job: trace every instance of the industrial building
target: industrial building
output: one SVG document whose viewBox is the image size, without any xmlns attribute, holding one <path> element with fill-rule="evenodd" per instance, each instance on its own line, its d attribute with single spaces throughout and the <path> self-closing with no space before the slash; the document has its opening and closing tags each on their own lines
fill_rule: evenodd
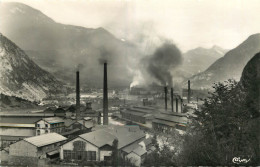
<svg viewBox="0 0 260 167">
<path fill-rule="evenodd" d="M 47 134 L 41 135 L 28 138 L 24 138 L 24 139 L 10 145 L 9 151 L 9 155 L 14 156 L 28 157 L 32 157 L 45 158 L 49 156 L 53 156 L 55 154 L 59 154 L 58 149 L 61 143 L 68 139 L 56 133 L 49 133 Z"/>
<path fill-rule="evenodd" d="M 158 110 L 152 107 L 144 106 L 132 106 L 134 107 L 129 107 L 123 110 L 121 110 L 121 114 L 123 119 L 139 123 L 143 124 L 147 124 L 151 123 L 152 118 L 153 120 L 153 115 L 156 113 L 158 113 Z"/>
<path fill-rule="evenodd" d="M 105 161 L 110 160 L 111 154 L 113 149 L 113 142 L 118 139 L 118 150 L 121 151 L 123 157 L 129 155 L 123 151 L 126 148 L 139 143 L 145 139 L 145 133 L 140 130 L 138 126 L 104 126 L 92 132 L 83 134 L 74 139 L 63 144 L 60 148 L 60 159 L 64 161 L 76 162 L 84 160 L 85 161 Z M 130 152 L 137 148 L 133 147 Z"/>
<path fill-rule="evenodd" d="M 166 133 L 170 133 L 172 131 L 176 128 L 176 129 L 185 130 L 187 125 L 188 121 L 186 114 L 176 113 L 165 112 L 161 112 L 155 116 L 155 118 L 152 122 L 152 126 L 154 130 Z"/>
<path fill-rule="evenodd" d="M 30 137 L 35 135 L 35 124 L 27 124 L 9 123 L 0 123 L 0 148 L 4 148 L 15 142 L 20 140 L 24 138 Z"/>
</svg>

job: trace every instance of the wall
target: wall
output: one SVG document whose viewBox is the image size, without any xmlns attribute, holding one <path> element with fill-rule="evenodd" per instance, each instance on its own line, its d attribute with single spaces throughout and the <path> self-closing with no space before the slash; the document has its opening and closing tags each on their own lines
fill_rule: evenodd
<svg viewBox="0 0 260 167">
<path fill-rule="evenodd" d="M 96 151 L 96 157 L 98 161 L 100 157 L 99 155 L 99 151 L 98 147 L 97 147 L 94 145 L 86 141 L 79 137 L 61 146 L 60 151 L 60 159 L 62 160 L 64 159 L 63 154 L 63 150 L 73 150 L 74 146 L 73 147 L 73 142 L 78 141 L 82 141 L 87 144 L 85 146 L 85 151 Z"/>
<path fill-rule="evenodd" d="M 0 134 L 4 136 L 23 136 L 30 137 L 35 135 L 35 128 L 27 128 L 21 127 L 17 128 L 11 127 L 1 127 L 0 130 Z"/>
<path fill-rule="evenodd" d="M 107 151 L 103 150 L 101 151 L 100 152 L 100 161 L 104 161 L 104 156 L 111 156 L 112 152 L 113 151 Z"/>
<path fill-rule="evenodd" d="M 47 133 L 50 133 L 50 124 L 49 124 L 46 122 L 42 120 L 41 120 L 37 122 L 36 125 L 36 132 L 35 132 L 37 137 L 37 135 L 40 135 Z M 46 126 L 47 124 L 47 128 Z"/>
<path fill-rule="evenodd" d="M 23 140 L 22 140 L 20 141 L 19 141 L 11 145 L 10 146 L 9 151 L 9 155 L 18 156 L 33 157 L 37 157 L 37 147 Z"/>
<path fill-rule="evenodd" d="M 132 152 L 130 153 L 125 157 L 131 161 L 131 163 L 135 164 L 135 166 L 140 166 L 142 161 L 141 157 L 136 154 Z"/>
</svg>

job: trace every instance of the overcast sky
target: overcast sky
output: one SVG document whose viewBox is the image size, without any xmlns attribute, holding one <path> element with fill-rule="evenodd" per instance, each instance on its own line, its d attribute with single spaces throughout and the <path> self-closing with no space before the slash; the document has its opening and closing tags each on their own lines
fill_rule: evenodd
<svg viewBox="0 0 260 167">
<path fill-rule="evenodd" d="M 39 10 L 56 21 L 62 23 L 94 28 L 101 27 L 105 28 L 119 38 L 127 39 L 140 42 L 140 39 L 147 38 L 146 43 L 153 42 L 160 38 L 166 38 L 173 41 L 183 51 L 201 46 L 208 48 L 215 44 L 227 49 L 231 49 L 235 47 L 252 34 L 260 32 L 260 0 L 159 0 L 138 0 L 134 1 L 130 0 L 96 0 L 31 0 L 15 0 L 21 2 Z M 0 0 L 0 1 L 14 1 L 12 0 Z"/>
</svg>

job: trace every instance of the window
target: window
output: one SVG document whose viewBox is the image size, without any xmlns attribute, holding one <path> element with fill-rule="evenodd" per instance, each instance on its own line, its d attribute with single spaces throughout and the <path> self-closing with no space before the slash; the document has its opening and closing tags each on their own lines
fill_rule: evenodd
<svg viewBox="0 0 260 167">
<path fill-rule="evenodd" d="M 40 135 L 40 130 L 37 130 L 37 135 Z"/>
<path fill-rule="evenodd" d="M 45 133 L 48 133 L 48 130 L 45 130 Z"/>
<path fill-rule="evenodd" d="M 40 124 L 37 124 L 37 127 L 40 127 Z"/>
<path fill-rule="evenodd" d="M 96 151 L 87 151 L 87 160 L 92 161 L 96 161 Z"/>
<path fill-rule="evenodd" d="M 72 155 L 70 150 L 64 150 L 64 157 L 65 161 L 67 159 L 72 159 Z"/>
<path fill-rule="evenodd" d="M 45 127 L 48 128 L 48 124 L 45 124 Z"/>
</svg>

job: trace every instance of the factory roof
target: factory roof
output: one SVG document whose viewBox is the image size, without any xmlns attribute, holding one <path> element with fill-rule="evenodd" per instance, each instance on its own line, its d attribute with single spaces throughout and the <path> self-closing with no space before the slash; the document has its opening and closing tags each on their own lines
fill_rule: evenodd
<svg viewBox="0 0 260 167">
<path fill-rule="evenodd" d="M 36 147 L 40 147 L 55 143 L 63 141 L 65 141 L 67 138 L 63 136 L 56 133 L 47 133 L 49 134 L 45 134 L 38 136 L 31 137 L 23 139 L 24 140 L 36 146 Z"/>
<path fill-rule="evenodd" d="M 172 122 L 161 120 L 156 120 L 158 119 L 154 120 L 153 119 L 153 123 L 161 124 L 173 127 L 177 126 L 175 125 L 177 124 Z"/>
<path fill-rule="evenodd" d="M 142 148 L 140 146 L 138 147 L 131 152 L 133 152 L 139 156 L 140 156 L 144 155 L 147 151 Z"/>
<path fill-rule="evenodd" d="M 188 120 L 186 117 L 182 117 L 170 115 L 162 114 L 158 114 L 154 117 L 157 119 L 163 120 L 176 123 L 181 123 L 186 124 Z"/>
<path fill-rule="evenodd" d="M 97 146 L 97 147 L 101 147 L 107 144 L 111 146 L 112 146 L 113 141 L 116 139 L 118 140 L 118 149 L 120 149 L 144 137 L 146 137 L 145 136 L 144 132 L 140 130 L 138 126 L 108 126 L 108 127 L 91 132 L 80 135 L 80 137 L 93 144 Z"/>
<path fill-rule="evenodd" d="M 10 127 L 25 128 L 35 128 L 35 124 L 26 124 L 12 123 L 0 123 L 0 127 Z"/>
<path fill-rule="evenodd" d="M 93 132 L 87 133 L 80 135 L 79 136 L 85 140 L 97 146 L 97 147 L 101 147 L 105 145 L 109 145 L 112 146 L 113 141 L 117 138 L 113 135 L 107 132 L 102 129 L 100 130 L 98 130 Z"/>
<path fill-rule="evenodd" d="M 162 114 L 171 115 L 183 117 L 186 117 L 188 115 L 184 113 L 170 112 L 172 111 L 169 112 L 163 111 L 161 112 Z"/>
<path fill-rule="evenodd" d="M 51 124 L 55 124 L 58 123 L 65 122 L 64 119 L 63 119 L 59 117 L 50 117 L 49 118 L 45 118 L 41 119 Z"/>
<path fill-rule="evenodd" d="M 131 145 L 130 145 L 123 148 L 122 151 L 123 151 L 129 154 L 130 153 L 135 149 L 140 146 L 138 145 L 140 144 L 136 143 Z"/>
<path fill-rule="evenodd" d="M 150 138 L 151 137 L 147 138 L 143 141 L 146 146 L 152 143 L 152 139 Z"/>
<path fill-rule="evenodd" d="M 132 115 L 143 116 L 147 114 L 145 113 L 139 112 L 127 110 L 126 111 L 122 111 L 122 112 L 127 113 Z"/>
</svg>

